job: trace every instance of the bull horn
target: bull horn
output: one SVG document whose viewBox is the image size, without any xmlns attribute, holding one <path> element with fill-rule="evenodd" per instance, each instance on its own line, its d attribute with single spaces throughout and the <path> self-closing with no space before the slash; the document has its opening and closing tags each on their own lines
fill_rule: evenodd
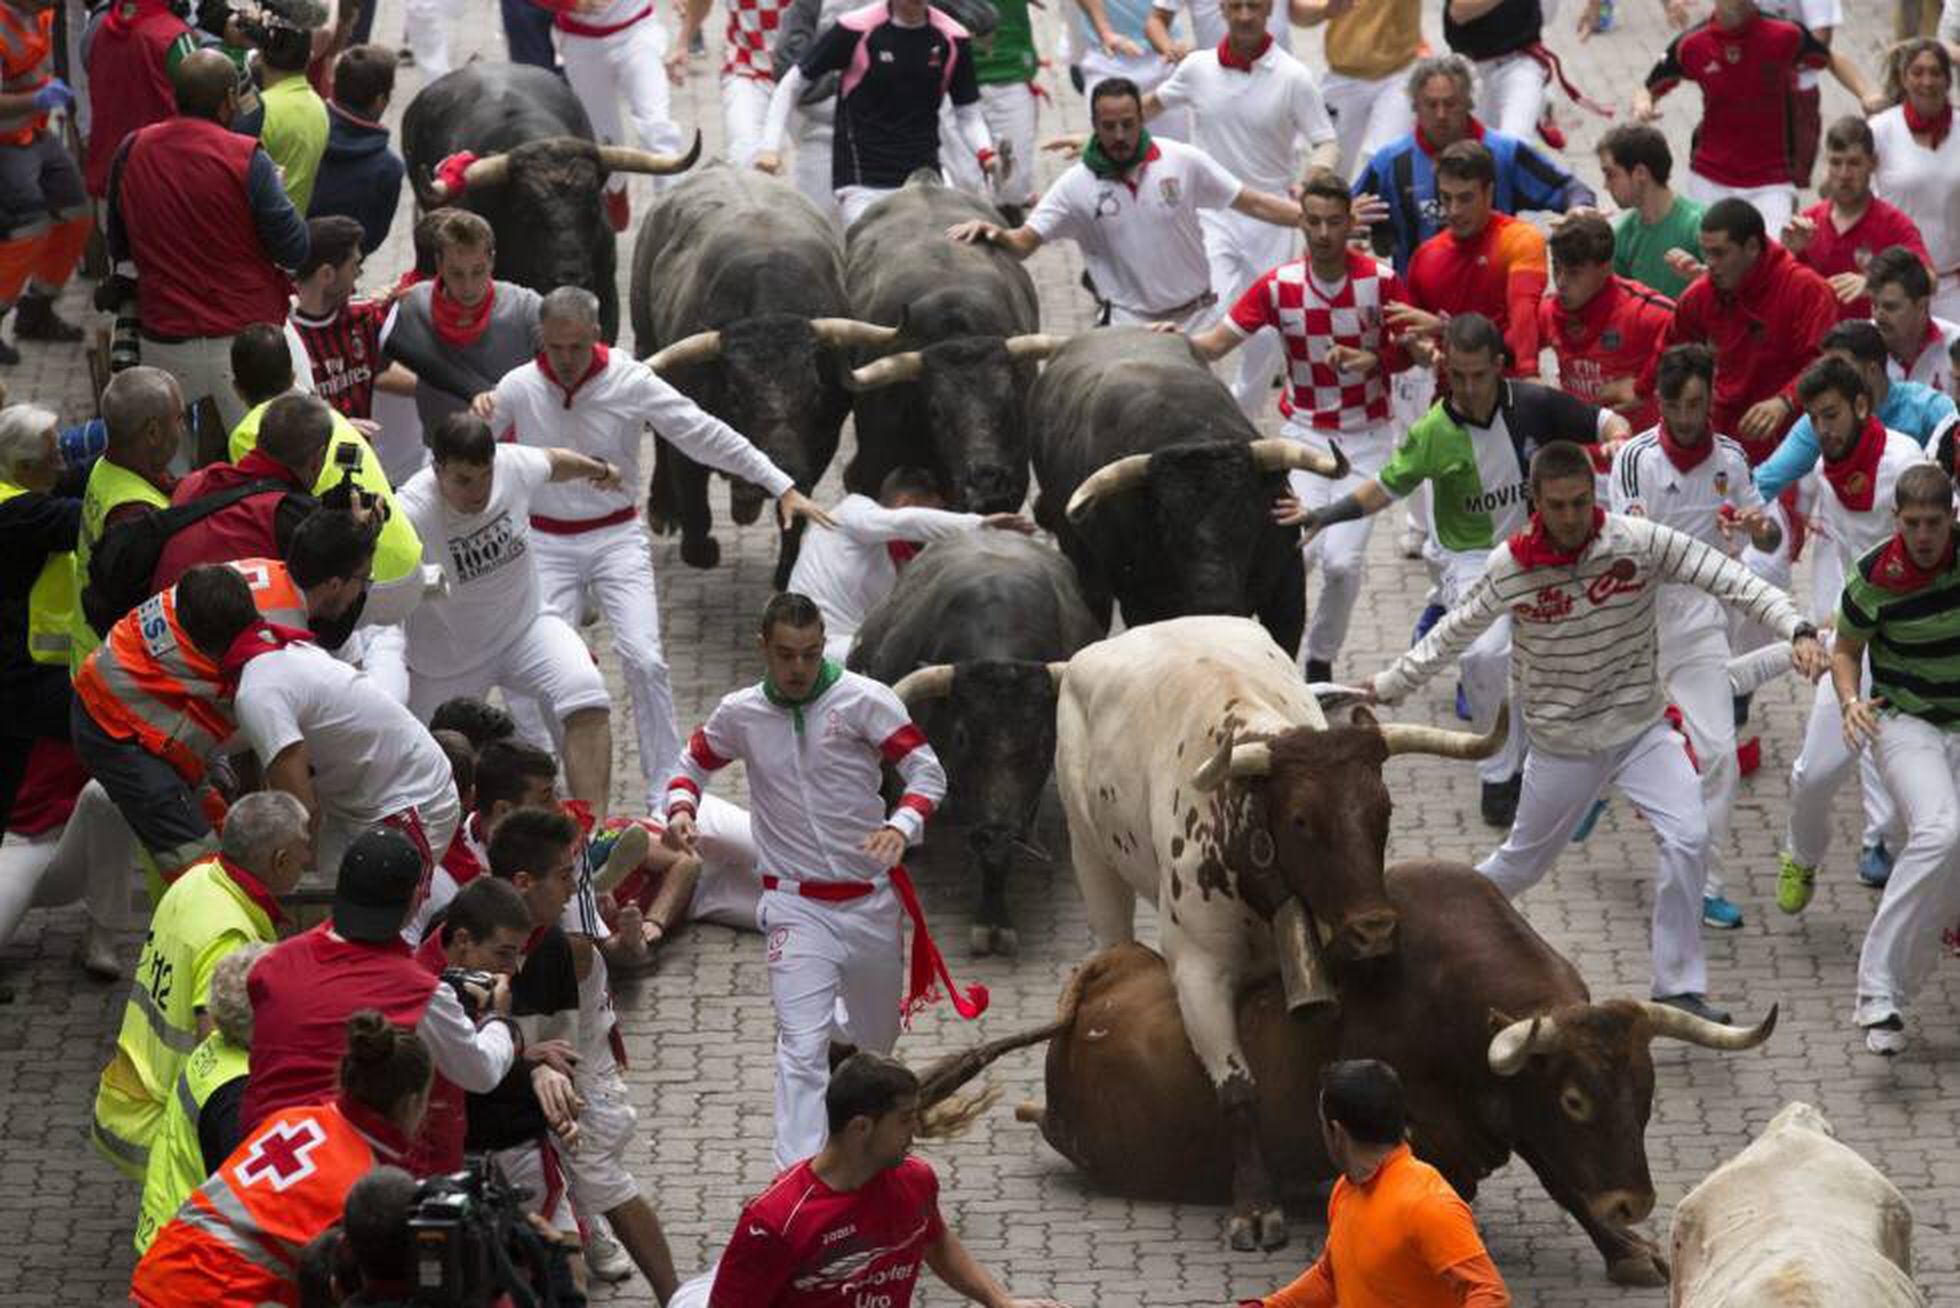
<svg viewBox="0 0 1960 1308">
<path fill-rule="evenodd" d="M 1764 1043 L 1774 1031 L 1778 1017 L 1778 1005 L 1773 1005 L 1764 1019 L 1754 1027 L 1743 1027 L 1713 1022 L 1668 1005 L 1652 1001 L 1640 1001 L 1638 1005 L 1653 1026 L 1656 1034 L 1706 1048 L 1731 1052 L 1752 1049 Z"/>
<path fill-rule="evenodd" d="M 1194 773 L 1191 780 L 1192 787 L 1201 793 L 1207 793 L 1217 789 L 1227 779 L 1250 779 L 1268 776 L 1271 770 L 1271 746 L 1264 742 L 1236 743 L 1233 734 L 1228 732 L 1219 750 Z"/>
<path fill-rule="evenodd" d="M 848 318 L 813 318 L 810 325 L 819 343 L 827 346 L 845 348 L 881 346 L 890 344 L 897 338 L 899 329 Z"/>
<path fill-rule="evenodd" d="M 1314 449 L 1300 442 L 1281 438 L 1263 438 L 1252 441 L 1250 447 L 1255 468 L 1262 473 L 1290 470 L 1306 471 L 1333 480 L 1345 477 L 1350 469 L 1349 460 L 1337 444 L 1330 445 L 1330 453 Z"/>
<path fill-rule="evenodd" d="M 434 210 L 449 204 L 452 198 L 448 187 L 436 179 L 429 165 L 423 164 L 416 167 L 412 180 L 416 198 L 424 211 Z"/>
<path fill-rule="evenodd" d="M 1062 684 L 1068 665 L 1067 661 L 1048 662 L 1046 666 L 1054 687 L 1059 690 Z"/>
<path fill-rule="evenodd" d="M 721 332 L 711 330 L 690 335 L 661 349 L 647 360 L 648 367 L 658 374 L 678 367 L 712 362 L 720 359 L 722 349 Z"/>
<path fill-rule="evenodd" d="M 1016 360 L 1045 360 L 1066 344 L 1070 337 L 1063 335 L 1036 333 L 1007 337 L 1004 344 L 1010 358 Z"/>
<path fill-rule="evenodd" d="M 923 357 L 917 350 L 884 356 L 848 373 L 849 389 L 856 391 L 872 390 L 917 379 L 923 374 Z"/>
<path fill-rule="evenodd" d="M 1549 1053 L 1556 1047 L 1558 1030 L 1556 1020 L 1546 1015 L 1511 1022 L 1492 1037 L 1487 1050 L 1487 1062 L 1494 1075 L 1508 1077 L 1517 1074 L 1532 1055 Z"/>
<path fill-rule="evenodd" d="M 1096 500 L 1141 485 L 1147 477 L 1150 455 L 1136 454 L 1118 459 L 1098 469 L 1077 488 L 1070 498 L 1065 511 L 1066 517 L 1073 522 L 1080 522 Z"/>
<path fill-rule="evenodd" d="M 699 159 L 702 147 L 702 134 L 698 130 L 690 147 L 683 155 L 661 154 L 633 147 L 615 146 L 598 146 L 599 164 L 609 172 L 637 173 L 663 175 L 684 172 Z"/>
<path fill-rule="evenodd" d="M 508 178 L 509 162 L 507 153 L 499 153 L 474 160 L 468 165 L 463 174 L 465 192 L 476 188 L 502 185 Z"/>
<path fill-rule="evenodd" d="M 936 664 L 916 669 L 902 677 L 891 689 L 909 710 L 925 701 L 947 697 L 951 692 L 955 669 L 949 664 Z"/>
<path fill-rule="evenodd" d="M 1509 705 L 1500 706 L 1497 718 L 1490 732 L 1483 735 L 1414 724 L 1386 723 L 1379 727 L 1390 756 L 1401 754 L 1425 754 L 1460 760 L 1480 760 L 1494 756 L 1503 746 L 1508 733 Z"/>
</svg>

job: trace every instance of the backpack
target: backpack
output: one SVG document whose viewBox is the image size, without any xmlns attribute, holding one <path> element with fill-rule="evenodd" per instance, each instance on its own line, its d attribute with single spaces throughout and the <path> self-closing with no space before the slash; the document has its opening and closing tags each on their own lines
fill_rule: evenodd
<svg viewBox="0 0 1960 1308">
<path fill-rule="evenodd" d="M 114 624 L 153 594 L 151 584 L 166 545 L 176 533 L 249 497 L 270 492 L 294 490 L 287 481 L 258 479 L 185 505 L 173 506 L 115 526 L 93 549 L 80 601 L 84 617 L 92 629 L 103 638 Z"/>
</svg>

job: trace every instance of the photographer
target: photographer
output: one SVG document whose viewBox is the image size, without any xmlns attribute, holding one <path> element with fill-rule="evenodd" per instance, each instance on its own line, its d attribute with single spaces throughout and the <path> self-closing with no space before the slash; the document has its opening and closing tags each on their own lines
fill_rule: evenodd
<svg viewBox="0 0 1960 1308">
<path fill-rule="evenodd" d="M 129 1297 L 141 1308 L 294 1302 L 293 1264 L 268 1257 L 266 1249 L 300 1249 L 338 1219 L 352 1185 L 376 1165 L 399 1165 L 427 1110 L 433 1065 L 429 1050 L 412 1030 L 389 1023 L 380 1012 L 367 1008 L 345 1021 L 345 1052 L 339 1062 L 339 1096 L 329 1103 L 285 1108 L 251 1129 L 223 1166 L 194 1191 L 176 1217 L 164 1226 L 135 1270 Z"/>
</svg>

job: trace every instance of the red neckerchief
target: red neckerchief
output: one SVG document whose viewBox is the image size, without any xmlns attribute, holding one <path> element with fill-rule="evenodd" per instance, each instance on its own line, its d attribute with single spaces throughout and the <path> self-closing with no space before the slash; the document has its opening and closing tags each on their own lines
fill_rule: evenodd
<svg viewBox="0 0 1960 1308">
<path fill-rule="evenodd" d="M 1692 447 L 1679 444 L 1673 437 L 1664 419 L 1657 427 L 1659 443 L 1669 461 L 1680 471 L 1684 473 L 1692 471 L 1707 459 L 1715 448 L 1714 432 L 1710 431 L 1702 442 Z"/>
<path fill-rule="evenodd" d="M 1547 535 L 1539 513 L 1532 513 L 1527 529 L 1512 536 L 1507 543 L 1514 559 L 1520 566 L 1529 569 L 1544 567 L 1573 565 L 1596 538 L 1603 525 L 1605 514 L 1603 509 L 1595 507 L 1590 529 L 1585 540 L 1578 548 L 1569 551 L 1561 550 Z"/>
<path fill-rule="evenodd" d="M 922 550 L 923 545 L 917 542 L 894 540 L 887 543 L 886 547 L 889 556 L 895 567 L 902 567 Z"/>
<path fill-rule="evenodd" d="M 379 1112 L 354 1099 L 343 1091 L 334 1100 L 333 1107 L 350 1125 L 392 1157 L 383 1157 L 377 1161 L 396 1166 L 409 1151 L 411 1142 L 392 1121 Z"/>
<path fill-rule="evenodd" d="M 1922 569 L 1912 559 L 1906 548 L 1902 534 L 1895 534 L 1884 547 L 1871 572 L 1871 581 L 1880 588 L 1895 594 L 1906 594 L 1928 587 L 1942 574 L 1953 570 L 1956 554 L 1956 538 L 1951 534 L 1943 556 L 1933 567 Z"/>
<path fill-rule="evenodd" d="M 223 693 L 228 696 L 235 695 L 242 670 L 252 659 L 297 643 L 311 643 L 314 639 L 312 632 L 266 621 L 261 618 L 244 629 L 233 642 L 218 663 Z"/>
<path fill-rule="evenodd" d="M 276 898 L 252 872 L 219 853 L 218 860 L 221 869 L 267 916 L 273 923 L 281 923 L 287 920 L 282 906 Z"/>
<path fill-rule="evenodd" d="M 568 387 L 557 377 L 542 349 L 536 356 L 535 361 L 542 375 L 562 393 L 564 406 L 569 411 L 576 393 L 590 380 L 608 366 L 609 350 L 604 343 L 595 343 L 587 367 L 577 380 Z"/>
<path fill-rule="evenodd" d="M 431 299 L 431 316 L 434 329 L 439 339 L 453 348 L 467 348 L 476 344 L 488 327 L 494 303 L 495 281 L 491 282 L 482 301 L 474 308 L 461 305 L 449 296 L 441 279 L 437 277 L 434 282 Z"/>
<path fill-rule="evenodd" d="M 1418 124 L 1415 134 L 1416 142 L 1425 154 L 1433 158 L 1441 151 L 1427 138 L 1422 128 Z M 1473 116 L 1470 120 L 1466 139 L 1482 141 L 1485 137 L 1486 130 L 1483 124 Z"/>
<path fill-rule="evenodd" d="M 1221 40 L 1217 50 L 1218 59 L 1221 67 L 1250 74 L 1255 64 L 1269 51 L 1273 44 L 1273 36 L 1269 32 L 1263 34 L 1261 44 L 1249 59 L 1240 59 L 1233 48 L 1229 36 Z"/>
<path fill-rule="evenodd" d="M 1141 182 L 1141 174 L 1148 164 L 1162 157 L 1161 150 L 1154 139 L 1144 157 L 1124 170 L 1120 180 L 1132 193 L 1133 197 L 1138 194 Z"/>
<path fill-rule="evenodd" d="M 288 482 L 302 491 L 310 490 L 293 470 L 264 452 L 259 447 L 255 447 L 236 463 L 238 471 L 255 479 L 274 479 Z"/>
<path fill-rule="evenodd" d="M 1950 101 L 1943 101 L 1939 110 L 1930 116 L 1919 114 L 1908 96 L 1902 103 L 1905 122 L 1910 132 L 1915 135 L 1930 134 L 1930 148 L 1938 150 L 1951 129 L 1954 111 Z"/>
<path fill-rule="evenodd" d="M 1836 462 L 1825 458 L 1822 467 L 1823 474 L 1840 501 L 1849 509 L 1859 512 L 1869 511 L 1874 505 L 1878 465 L 1887 442 L 1886 429 L 1876 416 L 1866 418 L 1864 427 L 1852 449 Z"/>
</svg>

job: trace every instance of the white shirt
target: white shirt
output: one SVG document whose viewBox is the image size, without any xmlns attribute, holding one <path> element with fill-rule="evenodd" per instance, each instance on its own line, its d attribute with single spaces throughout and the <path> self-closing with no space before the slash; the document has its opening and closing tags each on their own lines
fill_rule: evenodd
<svg viewBox="0 0 1960 1308">
<path fill-rule="evenodd" d="M 669 783 L 666 812 L 692 811 L 714 772 L 737 760 L 745 762 L 757 866 L 762 872 L 794 880 L 874 880 L 886 870 L 858 844 L 883 825 L 892 825 L 914 844 L 945 792 L 945 772 L 924 736 L 889 686 L 846 670 L 827 691 L 801 708 L 805 729 L 797 733 L 791 711 L 770 702 L 760 684 L 727 694 L 681 752 L 680 769 Z M 905 791 L 887 816 L 881 793 L 883 764 L 897 769 Z"/>
<path fill-rule="evenodd" d="M 455 791 L 449 759 L 420 721 L 367 677 L 313 644 L 296 644 L 252 658 L 240 675 L 235 704 L 240 731 L 266 766 L 296 742 L 304 744 L 318 801 L 325 812 L 350 824 L 371 825 L 391 815 L 438 802 Z"/>
<path fill-rule="evenodd" d="M 1952 390 L 1950 360 L 1950 346 L 1960 335 L 1960 324 L 1936 317 L 1931 317 L 1920 351 L 1908 368 L 1888 353 L 1887 374 L 1892 381 L 1908 380 L 1924 384 L 1944 394 L 1950 394 Z M 1960 190 L 1960 175 L 1956 175 L 1954 186 Z"/>
<path fill-rule="evenodd" d="M 641 362 L 601 346 L 595 350 L 594 367 L 569 393 L 535 360 L 510 371 L 496 386 L 494 423 L 500 438 L 513 438 L 521 445 L 540 448 L 563 447 L 610 462 L 620 470 L 621 486 L 606 490 L 584 479 L 539 487 L 529 510 L 541 516 L 570 520 L 590 519 L 636 508 L 644 483 L 638 462 L 644 427 L 650 422 L 658 435 L 698 462 L 761 486 L 773 499 L 795 483 L 731 427 L 709 415 Z"/>
<path fill-rule="evenodd" d="M 427 598 L 412 611 L 406 623 L 409 668 L 444 677 L 468 672 L 493 660 L 544 610 L 530 545 L 529 515 L 535 494 L 550 481 L 551 460 L 543 450 L 503 443 L 495 448 L 492 492 L 484 512 L 466 516 L 451 510 L 440 494 L 433 465 L 412 477 L 397 495 L 397 507 L 406 514 L 423 541 L 424 562 L 442 567 L 449 588 L 445 596 Z"/>
<path fill-rule="evenodd" d="M 1844 21 L 1841 0 L 1758 0 L 1757 9 L 1766 16 L 1797 22 L 1814 33 L 1819 29 L 1837 29 L 1842 27 Z M 1799 70 L 1797 84 L 1800 89 L 1811 90 L 1818 86 L 1821 74 L 1814 70 Z"/>
<path fill-rule="evenodd" d="M 1875 193 L 1907 214 L 1918 227 L 1938 274 L 1945 275 L 1960 267 L 1960 184 L 1960 130 L 1950 131 L 1936 151 L 1917 144 L 1905 122 L 1903 106 L 1896 106 L 1868 120 L 1877 147 L 1877 165 L 1872 184 Z"/>
<path fill-rule="evenodd" d="M 1615 455 L 1609 477 L 1606 507 L 1610 513 L 1641 517 L 1678 531 L 1730 556 L 1743 536 L 1725 540 L 1718 525 L 1724 507 L 1744 512 L 1762 508 L 1764 502 L 1754 483 L 1748 459 L 1741 446 L 1727 436 L 1713 435 L 1714 449 L 1696 466 L 1683 472 L 1662 449 L 1657 426 L 1629 440 Z M 1715 598 L 1694 587 L 1671 584 L 1664 588 L 1660 604 L 1662 643 L 1691 635 L 1698 625 L 1723 630 L 1724 622 Z"/>
<path fill-rule="evenodd" d="M 810 597 L 824 616 L 827 650 L 847 650 L 866 616 L 889 595 L 897 580 L 897 565 L 888 546 L 895 542 L 926 543 L 978 527 L 983 521 L 981 515 L 926 508 L 886 508 L 867 496 L 847 495 L 832 511 L 836 529 L 806 531 L 789 583 L 789 590 Z"/>
<path fill-rule="evenodd" d="M 1227 25 L 1223 16 L 1220 0 L 1152 0 L 1152 9 L 1169 16 L 1166 21 L 1173 21 L 1180 8 L 1188 10 L 1194 49 L 1214 49 L 1227 36 Z M 1288 4 L 1275 2 L 1270 11 L 1267 30 L 1274 39 L 1276 48 L 1290 49 L 1290 16 Z"/>
<path fill-rule="evenodd" d="M 1336 139 L 1314 74 L 1275 42 L 1247 71 L 1223 67 L 1215 45 L 1188 54 L 1154 93 L 1168 110 L 1188 106 L 1195 112 L 1195 143 L 1215 161 L 1251 188 L 1282 194 L 1301 175 L 1302 140 L 1313 146 Z"/>
<path fill-rule="evenodd" d="M 1100 180 L 1080 161 L 1063 173 L 1027 218 L 1027 226 L 1045 241 L 1076 240 L 1101 296 L 1131 311 L 1153 314 L 1182 308 L 1210 292 L 1210 273 L 1197 214 L 1200 209 L 1225 209 L 1234 203 L 1245 188 L 1222 166 L 1197 148 L 1169 139 L 1154 140 L 1158 155 L 1133 171 L 1129 180 Z"/>
<path fill-rule="evenodd" d="M 1843 575 L 1847 576 L 1859 557 L 1891 536 L 1897 529 L 1894 513 L 1894 491 L 1899 474 L 1911 466 L 1932 462 L 1916 441 L 1902 433 L 1887 428 L 1885 448 L 1879 459 L 1871 508 L 1857 511 L 1845 505 L 1820 469 L 1815 513 L 1819 521 L 1820 534 L 1827 537 L 1838 557 Z"/>
</svg>

